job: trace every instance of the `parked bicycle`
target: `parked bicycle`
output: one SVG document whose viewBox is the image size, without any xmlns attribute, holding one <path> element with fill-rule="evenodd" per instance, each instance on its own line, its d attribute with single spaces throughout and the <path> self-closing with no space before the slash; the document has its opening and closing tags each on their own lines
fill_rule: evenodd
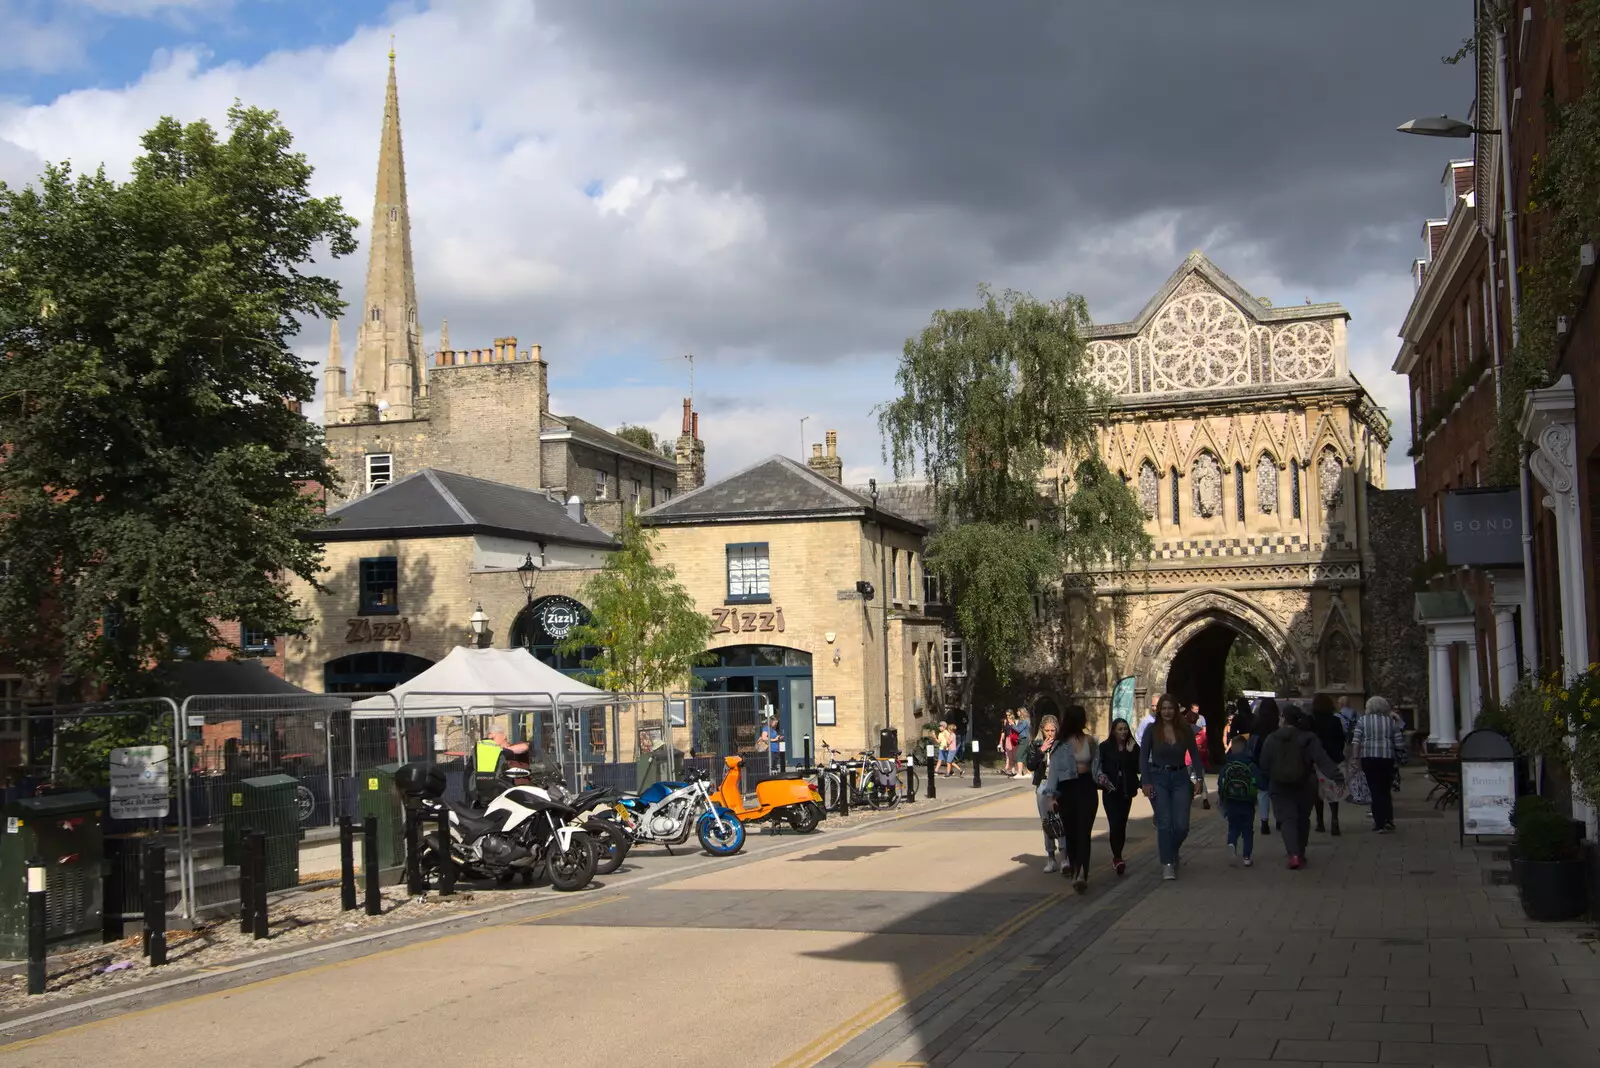
<svg viewBox="0 0 1600 1068">
<path fill-rule="evenodd" d="M 915 766 L 898 758 L 880 759 L 868 751 L 862 751 L 856 758 L 840 760 L 838 751 L 824 740 L 819 743 L 826 756 L 813 770 L 818 793 L 827 811 L 839 811 L 846 796 L 852 807 L 866 806 L 876 810 L 892 808 L 898 803 L 903 792 L 918 788 Z"/>
</svg>

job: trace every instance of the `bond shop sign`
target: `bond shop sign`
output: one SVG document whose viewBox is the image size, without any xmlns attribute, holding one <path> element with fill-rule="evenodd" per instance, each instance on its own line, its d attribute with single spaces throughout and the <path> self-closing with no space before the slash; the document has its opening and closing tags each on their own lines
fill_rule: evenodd
<svg viewBox="0 0 1600 1068">
<path fill-rule="evenodd" d="M 713 626 L 713 634 L 773 632 L 781 633 L 785 631 L 783 608 L 751 611 L 730 607 L 711 609 L 710 616 Z"/>
<path fill-rule="evenodd" d="M 1522 561 L 1520 506 L 1517 489 L 1455 490 L 1446 492 L 1443 509 L 1446 557 L 1451 566 L 1505 566 L 1520 565 Z"/>
</svg>

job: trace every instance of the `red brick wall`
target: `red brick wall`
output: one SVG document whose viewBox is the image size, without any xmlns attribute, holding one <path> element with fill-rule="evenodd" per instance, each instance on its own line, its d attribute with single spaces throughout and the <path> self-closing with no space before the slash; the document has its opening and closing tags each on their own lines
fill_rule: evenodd
<svg viewBox="0 0 1600 1068">
<path fill-rule="evenodd" d="M 281 677 L 285 676 L 283 652 L 284 642 L 280 636 L 273 640 L 272 652 L 268 653 L 247 652 L 243 654 L 259 660 L 266 666 L 271 673 Z M 240 645 L 241 641 L 240 623 L 236 621 L 228 622 L 217 622 L 218 629 L 224 640 L 236 646 Z M 229 660 L 235 655 L 228 649 L 214 650 L 207 658 L 213 660 Z"/>
</svg>

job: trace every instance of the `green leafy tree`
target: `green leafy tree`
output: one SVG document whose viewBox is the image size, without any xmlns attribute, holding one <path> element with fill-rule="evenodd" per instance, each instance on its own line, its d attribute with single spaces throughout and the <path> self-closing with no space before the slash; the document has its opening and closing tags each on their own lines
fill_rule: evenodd
<svg viewBox="0 0 1600 1068">
<path fill-rule="evenodd" d="M 931 481 L 942 526 L 930 540 L 926 566 L 943 580 L 974 663 L 987 663 L 1002 685 L 1009 681 L 1012 665 L 1034 640 L 1034 595 L 1058 583 L 1083 584 L 1094 571 L 1127 566 L 1151 548 L 1140 506 L 1125 482 L 1107 469 L 1096 451 L 1096 431 L 1110 399 L 1089 377 L 1087 346 L 1090 319 L 1081 296 L 1045 303 L 1025 294 L 980 287 L 978 308 L 937 311 L 921 334 L 906 341 L 897 378 L 902 396 L 876 410 L 896 477 L 919 471 Z M 1058 500 L 1045 475 L 1052 464 L 1073 472 Z"/>
<path fill-rule="evenodd" d="M 616 432 L 617 436 L 649 452 L 655 453 L 669 459 L 675 458 L 675 450 L 672 443 L 656 435 L 650 428 L 641 425 L 623 424 Z"/>
<path fill-rule="evenodd" d="M 297 410 L 315 392 L 311 368 L 288 347 L 304 316 L 334 317 L 344 309 L 336 281 L 308 270 L 317 251 L 340 257 L 355 250 L 354 225 L 336 198 L 310 197 L 311 168 L 273 112 L 234 105 L 224 139 L 208 124 L 161 119 L 142 139 L 143 151 L 126 183 L 51 165 L 32 187 L 0 189 L 0 434 L 7 447 L 0 468 L 0 557 L 9 560 L 11 580 L 0 584 L 0 645 L 31 671 L 71 671 L 124 697 L 151 685 L 147 668 L 186 647 L 192 656 L 227 645 L 213 621 L 246 618 L 270 633 L 298 633 L 304 625 L 283 576 L 314 578 L 322 549 L 299 535 L 316 524 L 321 505 L 308 485 L 334 483 L 319 433 Z"/>
<path fill-rule="evenodd" d="M 601 571 L 587 581 L 582 592 L 591 616 L 589 624 L 574 628 L 561 649 L 574 654 L 596 647 L 600 653 L 583 664 L 595 673 L 594 685 L 618 693 L 657 693 L 684 686 L 691 667 L 708 661 L 704 650 L 711 637 L 711 624 L 676 578 L 675 568 L 653 561 L 655 533 L 641 526 L 634 515 L 625 516 L 618 549 L 609 556 Z"/>
<path fill-rule="evenodd" d="M 1269 660 L 1253 642 L 1241 637 L 1234 640 L 1229 650 L 1224 667 L 1224 685 L 1225 697 L 1231 701 L 1241 696 L 1245 690 L 1261 691 L 1275 689 L 1275 674 Z"/>
</svg>

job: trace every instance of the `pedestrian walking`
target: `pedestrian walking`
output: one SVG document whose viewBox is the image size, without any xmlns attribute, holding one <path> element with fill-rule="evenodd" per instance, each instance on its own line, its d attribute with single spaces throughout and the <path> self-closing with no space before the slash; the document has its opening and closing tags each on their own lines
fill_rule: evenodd
<svg viewBox="0 0 1600 1068">
<path fill-rule="evenodd" d="M 1356 722 L 1352 732 L 1351 749 L 1359 763 L 1370 790 L 1371 816 L 1376 833 L 1390 833 L 1394 832 L 1393 811 L 1393 797 L 1390 786 L 1396 770 L 1396 755 L 1403 746 L 1403 734 L 1398 727 L 1389 702 L 1381 696 L 1372 696 L 1366 703 L 1366 711 Z"/>
<path fill-rule="evenodd" d="M 1140 719 L 1133 729 L 1133 735 L 1138 745 L 1143 748 L 1146 743 L 1146 735 L 1156 719 L 1156 712 L 1159 702 L 1160 694 L 1152 694 L 1150 708 Z"/>
<path fill-rule="evenodd" d="M 1250 702 L 1247 698 L 1239 697 L 1236 702 L 1234 711 L 1227 727 L 1227 736 L 1224 742 L 1229 745 L 1234 737 L 1243 737 L 1248 741 L 1253 732 L 1254 724 L 1254 717 Z"/>
<path fill-rule="evenodd" d="M 1227 844 L 1231 854 L 1247 867 L 1252 866 L 1255 816 L 1259 790 L 1257 781 L 1259 770 L 1250 758 L 1248 740 L 1243 734 L 1236 734 L 1230 740 L 1225 762 L 1216 782 L 1221 811 L 1227 825 Z"/>
<path fill-rule="evenodd" d="M 958 760 L 960 745 L 960 735 L 956 724 L 952 722 L 946 724 L 946 741 L 945 774 L 949 776 L 954 776 L 962 773 L 961 765 Z"/>
<path fill-rule="evenodd" d="M 1198 784 L 1203 791 L 1203 770 L 1193 732 L 1180 713 L 1177 701 L 1169 693 L 1158 697 L 1155 721 L 1147 731 L 1141 750 L 1141 788 L 1154 807 L 1159 859 L 1163 867 L 1163 880 L 1170 881 L 1177 878 L 1182 843 L 1186 839 L 1190 823 L 1190 807 L 1198 785 L 1193 775 L 1200 776 Z"/>
<path fill-rule="evenodd" d="M 1093 826 L 1098 809 L 1099 791 L 1105 782 L 1101 764 L 1098 740 L 1087 733 L 1087 711 L 1080 705 L 1070 705 L 1063 712 L 1060 723 L 1060 737 L 1049 758 L 1046 788 L 1053 793 L 1050 805 L 1060 812 L 1066 837 L 1064 874 L 1072 879 L 1074 890 L 1080 894 L 1086 892 Z"/>
<path fill-rule="evenodd" d="M 1032 740 L 1032 733 L 1030 713 L 1026 709 L 1020 708 L 1016 711 L 1015 726 L 1018 735 L 1017 748 L 1017 773 L 1021 775 L 1022 769 L 1021 764 L 1025 753 Z"/>
<path fill-rule="evenodd" d="M 769 772 L 774 771 L 778 764 L 781 744 L 784 739 L 780 727 L 779 719 L 772 716 L 758 740 L 758 745 L 767 752 L 769 761 Z"/>
<path fill-rule="evenodd" d="M 935 736 L 935 743 L 937 755 L 935 774 L 944 775 L 950 759 L 951 731 L 949 723 L 945 721 L 940 721 Z"/>
<path fill-rule="evenodd" d="M 1354 726 L 1362 714 L 1351 707 L 1351 700 L 1348 694 L 1340 697 L 1340 706 L 1337 714 L 1346 742 L 1344 749 L 1345 755 L 1344 766 L 1347 788 L 1346 802 L 1353 805 L 1370 806 L 1371 795 L 1368 781 L 1361 767 L 1359 756 L 1353 743 Z"/>
<path fill-rule="evenodd" d="M 1346 762 L 1346 736 L 1331 697 L 1325 694 L 1318 694 L 1312 699 L 1312 728 L 1330 759 L 1343 770 Z M 1318 794 L 1315 804 L 1316 830 L 1321 833 L 1329 833 L 1333 836 L 1340 836 L 1339 803 L 1347 794 L 1347 785 L 1338 784 L 1327 778 L 1319 775 Z M 1325 809 L 1329 820 L 1324 819 Z M 1346 771 L 1345 784 L 1349 780 Z"/>
<path fill-rule="evenodd" d="M 1251 759 L 1258 769 L 1258 818 L 1260 822 L 1260 834 L 1265 835 L 1272 833 L 1272 825 L 1269 819 L 1270 795 L 1268 782 L 1259 772 L 1261 765 L 1261 751 L 1267 738 L 1280 728 L 1280 711 L 1275 699 L 1268 697 L 1260 700 L 1253 712 L 1253 729 L 1249 742 L 1249 751 Z"/>
<path fill-rule="evenodd" d="M 1043 831 L 1047 855 L 1044 872 L 1050 874 L 1061 870 L 1058 861 L 1058 847 L 1064 857 L 1066 849 L 1064 826 L 1057 806 L 1053 805 L 1054 792 L 1046 787 L 1049 760 L 1056 745 L 1059 726 L 1056 716 L 1046 714 L 1041 720 L 1038 735 L 1025 751 L 1024 758 L 1025 766 L 1031 771 L 1037 806 Z"/>
<path fill-rule="evenodd" d="M 1313 804 L 1317 796 L 1317 771 L 1342 784 L 1344 774 L 1325 752 L 1320 741 L 1310 727 L 1312 718 L 1296 706 L 1291 704 L 1284 712 L 1285 724 L 1263 742 L 1259 764 L 1270 788 L 1272 806 L 1283 838 L 1290 869 L 1298 870 L 1304 867 Z"/>
<path fill-rule="evenodd" d="M 1017 711 L 1006 711 L 1001 732 L 997 745 L 1004 755 L 1003 775 L 1014 777 L 1017 772 L 1019 733 L 1016 728 Z"/>
<path fill-rule="evenodd" d="M 1112 722 L 1111 737 L 1101 744 L 1101 769 L 1107 783 L 1103 802 L 1107 818 L 1109 843 L 1113 857 L 1113 868 L 1120 877 L 1126 870 L 1123 854 L 1132 802 L 1140 787 L 1140 750 L 1134 741 L 1131 725 L 1124 718 Z"/>
</svg>

